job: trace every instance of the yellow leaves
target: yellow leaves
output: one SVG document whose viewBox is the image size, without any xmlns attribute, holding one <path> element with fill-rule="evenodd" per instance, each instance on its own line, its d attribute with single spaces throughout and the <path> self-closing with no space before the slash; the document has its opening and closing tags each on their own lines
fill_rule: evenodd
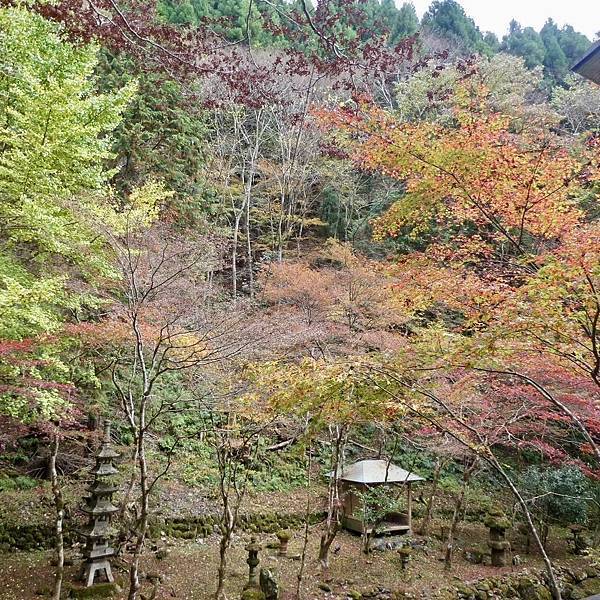
<svg viewBox="0 0 600 600">
<path fill-rule="evenodd" d="M 419 182 L 413 180 L 412 185 L 409 184 L 408 192 L 400 200 L 396 202 L 382 215 L 372 220 L 373 236 L 375 240 L 381 241 L 388 237 L 396 237 L 404 227 L 409 229 L 409 235 L 414 238 L 419 237 L 430 228 L 434 220 L 440 218 L 445 212 L 444 204 L 435 195 L 425 193 L 421 190 L 417 190 Z"/>
<path fill-rule="evenodd" d="M 397 417 L 402 412 L 402 408 L 384 389 L 380 384 L 383 378 L 377 371 L 376 363 L 371 359 L 353 357 L 353 359 L 325 361 L 308 359 L 296 364 L 277 362 L 250 365 L 245 374 L 257 390 L 248 398 L 253 406 L 273 414 L 295 414 L 299 416 L 309 416 L 318 422 L 356 424 L 363 422 L 381 422 Z M 392 388 L 392 384 L 389 380 L 387 384 Z"/>
<path fill-rule="evenodd" d="M 29 396 L 23 395 L 16 395 L 3 397 L 0 395 L 1 414 L 7 415 L 14 419 L 26 424 L 31 424 L 39 422 L 46 422 L 50 420 L 64 418 L 71 408 L 71 404 L 60 395 L 57 391 L 50 389 L 34 389 Z"/>
<path fill-rule="evenodd" d="M 414 315 L 425 310 L 432 310 L 435 306 L 460 313 L 461 317 L 457 325 L 478 324 L 485 320 L 487 312 L 505 300 L 509 288 L 496 282 L 487 281 L 474 272 L 465 269 L 461 260 L 452 261 L 448 260 L 440 261 L 429 253 L 415 253 L 391 269 L 391 273 L 395 278 L 396 282 L 392 289 L 393 299 L 399 308 Z"/>
<path fill-rule="evenodd" d="M 134 189 L 128 197 L 124 205 L 116 206 L 114 202 L 106 202 L 94 208 L 95 217 L 114 235 L 124 235 L 128 233 L 141 231 L 148 228 L 158 219 L 162 204 L 165 200 L 173 196 L 174 192 L 166 190 L 162 182 L 151 180 L 140 187 Z"/>
<path fill-rule="evenodd" d="M 39 332 L 49 333 L 56 330 L 60 324 L 59 312 L 49 308 L 59 300 L 64 301 L 64 289 L 65 277 L 56 277 L 36 278 L 27 274 L 9 261 L 0 259 L 0 313 L 2 317 L 0 324 L 0 337 L 6 339 L 21 339 Z"/>
<path fill-rule="evenodd" d="M 174 362 L 195 364 L 210 354 L 210 348 L 205 340 L 201 337 L 191 332 L 182 331 L 171 335 L 167 338 L 168 346 L 168 359 Z"/>
<path fill-rule="evenodd" d="M 127 209 L 129 216 L 129 221 L 136 226 L 143 228 L 150 226 L 158 217 L 160 211 L 161 203 L 174 195 L 174 191 L 167 191 L 162 183 L 150 180 L 140 188 L 135 188 L 129 196 Z"/>
</svg>

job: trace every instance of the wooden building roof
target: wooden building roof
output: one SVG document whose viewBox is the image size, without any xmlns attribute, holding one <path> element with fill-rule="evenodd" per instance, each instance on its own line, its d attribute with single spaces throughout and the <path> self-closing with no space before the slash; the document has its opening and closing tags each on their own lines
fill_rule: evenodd
<svg viewBox="0 0 600 600">
<path fill-rule="evenodd" d="M 340 479 L 343 481 L 366 484 L 387 483 L 409 483 L 417 481 L 423 481 L 423 478 L 385 460 L 381 459 L 377 460 L 362 460 L 346 467 L 341 474 Z"/>
<path fill-rule="evenodd" d="M 577 62 L 572 68 L 573 71 L 590 80 L 600 85 L 600 40 L 597 40 L 590 48 Z"/>
</svg>

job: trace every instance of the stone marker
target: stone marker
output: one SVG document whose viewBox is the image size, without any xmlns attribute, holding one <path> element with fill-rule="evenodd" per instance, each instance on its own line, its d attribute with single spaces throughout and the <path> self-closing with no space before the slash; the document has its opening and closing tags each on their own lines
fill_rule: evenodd
<svg viewBox="0 0 600 600">
<path fill-rule="evenodd" d="M 508 552 L 510 548 L 510 542 L 505 538 L 506 531 L 510 526 L 510 522 L 501 510 L 496 509 L 489 512 L 484 524 L 490 531 L 488 544 L 491 550 L 491 565 L 497 567 L 505 567 L 508 563 Z"/>
</svg>

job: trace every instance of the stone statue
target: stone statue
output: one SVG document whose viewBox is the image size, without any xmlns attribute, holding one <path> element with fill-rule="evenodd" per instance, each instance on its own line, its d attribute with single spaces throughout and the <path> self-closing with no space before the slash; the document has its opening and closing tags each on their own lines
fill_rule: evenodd
<svg viewBox="0 0 600 600">
<path fill-rule="evenodd" d="M 265 597 L 265 600 L 279 600 L 279 586 L 277 581 L 272 571 L 268 569 L 260 569 L 260 587 Z"/>
</svg>

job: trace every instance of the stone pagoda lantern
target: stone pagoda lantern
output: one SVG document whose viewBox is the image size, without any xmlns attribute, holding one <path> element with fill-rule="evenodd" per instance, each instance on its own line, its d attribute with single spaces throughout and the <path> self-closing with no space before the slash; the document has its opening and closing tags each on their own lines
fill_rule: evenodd
<svg viewBox="0 0 600 600">
<path fill-rule="evenodd" d="M 507 566 L 510 547 L 510 543 L 506 538 L 506 530 L 510 528 L 510 521 L 501 510 L 495 509 L 490 511 L 484 523 L 489 529 L 489 539 L 488 544 L 491 550 L 491 565 L 497 567 L 502 567 Z"/>
<path fill-rule="evenodd" d="M 114 580 L 111 569 L 110 559 L 116 552 L 109 544 L 110 538 L 114 533 L 110 526 L 113 514 L 117 512 L 118 508 L 112 504 L 112 496 L 119 488 L 110 481 L 118 471 L 112 462 L 120 455 L 111 448 L 110 427 L 110 421 L 106 420 L 104 424 L 104 434 L 100 450 L 96 456 L 96 464 L 92 473 L 95 479 L 88 489 L 89 494 L 85 499 L 86 503 L 82 510 L 88 515 L 88 524 L 82 532 L 86 540 L 84 555 L 84 561 L 83 579 L 86 587 L 93 586 L 96 573 L 104 574 L 108 581 L 113 584 Z"/>
<path fill-rule="evenodd" d="M 241 600 L 265 600 L 265 595 L 261 589 L 258 578 L 257 568 L 260 562 L 258 554 L 262 547 L 257 542 L 256 537 L 252 536 L 249 544 L 244 547 L 248 553 L 247 563 L 249 567 L 249 579 L 244 588 L 241 596 Z"/>
<path fill-rule="evenodd" d="M 257 542 L 256 537 L 252 536 L 249 544 L 245 548 L 248 553 L 247 563 L 249 567 L 249 579 L 244 589 L 251 588 L 258 588 L 259 584 L 257 574 L 257 567 L 260 562 L 258 555 L 261 548 Z"/>
</svg>

